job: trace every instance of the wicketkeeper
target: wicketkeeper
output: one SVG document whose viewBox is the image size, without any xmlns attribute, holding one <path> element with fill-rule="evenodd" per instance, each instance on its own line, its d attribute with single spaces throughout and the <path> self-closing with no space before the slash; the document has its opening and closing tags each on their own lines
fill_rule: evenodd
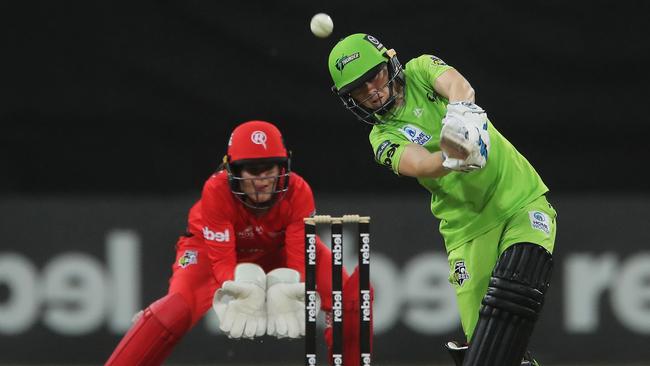
<svg viewBox="0 0 650 366">
<path fill-rule="evenodd" d="M 440 222 L 440 231 L 444 239 L 450 268 L 450 281 L 455 289 L 462 325 L 469 347 L 463 343 L 451 342 L 447 345 L 459 366 L 506 366 L 538 364 L 525 351 L 549 286 L 556 229 L 556 212 L 544 196 L 548 189 L 533 167 L 493 125 L 482 108 L 475 104 L 474 90 L 463 76 L 436 56 L 425 54 L 410 60 L 403 69 L 394 50 L 386 48 L 377 38 L 367 34 L 353 34 L 337 42 L 331 51 L 328 62 L 329 70 L 334 83 L 332 89 L 343 105 L 359 119 L 373 126 L 369 136 L 376 162 L 400 175 L 414 177 L 431 193 L 431 211 Z"/>
<path fill-rule="evenodd" d="M 218 315 L 221 330 L 231 338 L 253 338 L 267 335 L 279 338 L 298 338 L 305 335 L 304 267 L 304 218 L 314 214 L 315 206 L 311 188 L 304 179 L 290 169 L 290 155 L 284 144 L 280 131 L 273 124 L 263 121 L 251 121 L 239 125 L 232 133 L 222 167 L 206 181 L 200 199 L 189 212 L 187 233 L 180 237 L 176 245 L 176 257 L 167 295 L 154 302 L 140 313 L 134 324 L 115 349 L 106 364 L 124 366 L 161 365 L 178 342 L 211 307 Z M 321 300 L 320 309 L 331 312 L 331 251 L 318 239 L 316 248 L 317 262 L 316 284 Z M 350 276 L 344 272 L 344 316 L 348 319 L 359 319 L 359 291 L 358 270 Z M 359 337 L 344 338 L 344 360 L 346 365 L 359 365 Z M 344 322 L 345 334 L 359 334 L 359 321 Z M 331 349 L 331 326 L 325 329 L 325 339 Z"/>
</svg>

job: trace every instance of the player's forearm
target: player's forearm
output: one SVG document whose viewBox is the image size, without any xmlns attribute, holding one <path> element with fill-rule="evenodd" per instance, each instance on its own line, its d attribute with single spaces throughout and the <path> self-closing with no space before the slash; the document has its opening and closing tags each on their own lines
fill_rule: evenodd
<svg viewBox="0 0 650 366">
<path fill-rule="evenodd" d="M 409 144 L 403 153 L 400 161 L 399 172 L 402 175 L 420 178 L 438 178 L 447 174 L 448 170 L 444 168 L 442 164 L 444 159 L 441 152 L 436 152 L 432 153 L 420 146 L 415 144 Z"/>
<path fill-rule="evenodd" d="M 439 178 L 447 174 L 448 170 L 444 168 L 442 164 L 444 160 L 441 152 L 436 152 L 434 153 L 430 153 L 429 156 L 421 161 L 420 162 L 417 167 L 418 173 L 417 177 Z"/>
<path fill-rule="evenodd" d="M 449 102 L 465 101 L 469 101 L 474 102 L 475 100 L 475 94 L 474 90 L 468 82 L 464 78 L 461 80 L 459 80 L 451 86 L 448 98 Z"/>
</svg>

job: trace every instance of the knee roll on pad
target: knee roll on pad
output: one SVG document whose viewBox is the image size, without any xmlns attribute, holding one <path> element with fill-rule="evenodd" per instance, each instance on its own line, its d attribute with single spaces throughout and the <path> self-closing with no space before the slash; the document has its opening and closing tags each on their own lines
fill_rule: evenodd
<svg viewBox="0 0 650 366">
<path fill-rule="evenodd" d="M 551 254 L 544 248 L 536 244 L 528 243 L 521 243 L 510 246 L 500 257 L 493 271 L 486 294 L 482 302 L 478 320 L 463 366 L 516 366 L 520 365 L 535 323 L 542 308 L 545 294 L 549 286 L 553 263 Z"/>
</svg>

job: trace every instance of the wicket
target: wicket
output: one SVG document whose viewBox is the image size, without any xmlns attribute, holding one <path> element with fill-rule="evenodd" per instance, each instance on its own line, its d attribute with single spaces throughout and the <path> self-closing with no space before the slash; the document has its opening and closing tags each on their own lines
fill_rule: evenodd
<svg viewBox="0 0 650 366">
<path fill-rule="evenodd" d="M 316 229 L 318 224 L 328 224 L 331 228 L 332 274 L 332 333 L 333 337 L 332 352 L 332 365 L 343 365 L 343 241 L 343 223 L 357 224 L 359 234 L 358 249 L 360 324 L 360 365 L 370 366 L 371 362 L 370 342 L 371 332 L 371 303 L 369 274 L 370 260 L 370 216 L 346 215 L 339 217 L 332 217 L 328 215 L 317 215 L 305 219 L 305 318 L 306 330 L 305 341 L 306 365 L 313 366 L 317 364 L 316 347 L 316 316 L 318 312 L 316 300 Z"/>
</svg>

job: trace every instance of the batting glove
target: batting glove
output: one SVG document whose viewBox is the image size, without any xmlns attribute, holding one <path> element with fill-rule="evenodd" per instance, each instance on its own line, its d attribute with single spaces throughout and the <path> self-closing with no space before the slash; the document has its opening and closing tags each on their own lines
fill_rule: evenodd
<svg viewBox="0 0 650 366">
<path fill-rule="evenodd" d="M 483 168 L 486 165 L 490 147 L 490 140 L 488 130 L 488 123 L 487 116 L 484 110 L 478 106 L 470 102 L 455 102 L 449 104 L 446 116 L 442 121 L 441 140 L 440 145 L 445 159 L 443 165 L 445 168 L 458 171 L 467 172 Z"/>
</svg>

